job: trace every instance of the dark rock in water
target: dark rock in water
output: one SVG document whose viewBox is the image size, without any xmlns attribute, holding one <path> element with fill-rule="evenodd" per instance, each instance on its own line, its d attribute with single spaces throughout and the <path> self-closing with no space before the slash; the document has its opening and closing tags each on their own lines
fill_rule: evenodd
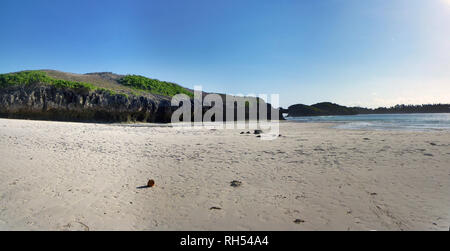
<svg viewBox="0 0 450 251">
<path fill-rule="evenodd" d="M 368 138 L 364 138 L 364 140 L 371 140 Z"/>
<path fill-rule="evenodd" d="M 263 131 L 261 130 L 255 130 L 254 133 L 255 135 L 259 135 L 263 133 Z"/>
<path fill-rule="evenodd" d="M 433 154 L 425 153 L 424 156 L 431 156 L 429 157 L 435 156 Z"/>
<path fill-rule="evenodd" d="M 241 181 L 237 181 L 235 180 L 233 181 L 229 184 L 233 187 L 239 187 L 243 184 L 242 183 Z"/>
<path fill-rule="evenodd" d="M 211 207 L 210 210 L 221 210 L 221 208 L 219 207 Z"/>
<path fill-rule="evenodd" d="M 259 135 L 258 134 L 257 138 L 261 138 L 263 136 Z"/>
<path fill-rule="evenodd" d="M 239 133 L 242 135 L 246 133 L 244 132 Z"/>
<path fill-rule="evenodd" d="M 438 144 L 431 142 L 430 145 L 435 146 Z"/>
<path fill-rule="evenodd" d="M 245 134 L 251 134 L 251 132 L 249 131 Z"/>
<path fill-rule="evenodd" d="M 298 219 L 294 220 L 295 225 L 296 224 L 300 224 L 305 222 L 305 221 L 301 219 Z"/>
</svg>

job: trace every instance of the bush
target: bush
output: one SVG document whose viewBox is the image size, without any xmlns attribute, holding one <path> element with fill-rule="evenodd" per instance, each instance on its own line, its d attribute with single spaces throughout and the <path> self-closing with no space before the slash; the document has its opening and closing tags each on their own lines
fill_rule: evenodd
<svg viewBox="0 0 450 251">
<path fill-rule="evenodd" d="M 15 85 L 27 85 L 39 83 L 53 85 L 60 88 L 81 89 L 89 90 L 89 91 L 98 89 L 93 85 L 88 83 L 71 81 L 56 79 L 49 77 L 46 72 L 38 71 L 23 71 L 23 72 L 3 74 L 0 74 L 0 87 L 2 88 Z"/>
<path fill-rule="evenodd" d="M 141 76 L 135 75 L 128 75 L 118 80 L 122 85 L 130 87 L 137 90 L 146 91 L 155 94 L 172 97 L 178 94 L 185 94 L 190 97 L 194 97 L 193 93 L 176 84 L 168 82 L 156 80 L 157 79 L 152 79 Z"/>
</svg>

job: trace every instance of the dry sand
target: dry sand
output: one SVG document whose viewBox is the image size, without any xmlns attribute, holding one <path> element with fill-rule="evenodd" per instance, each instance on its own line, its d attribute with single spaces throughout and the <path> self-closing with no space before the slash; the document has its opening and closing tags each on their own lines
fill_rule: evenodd
<svg viewBox="0 0 450 251">
<path fill-rule="evenodd" d="M 418 132 L 342 130 L 334 129 L 331 124 L 304 124 L 288 122 L 281 123 L 281 138 L 274 141 L 262 141 L 254 135 L 240 135 L 241 130 L 184 130 L 168 127 L 67 123 L 0 119 L 0 230 L 448 230 L 450 225 L 450 133 L 446 131 Z M 156 180 L 156 187 L 148 189 L 137 188 L 147 184 L 148 179 Z M 232 180 L 242 181 L 241 187 L 229 186 Z"/>
</svg>

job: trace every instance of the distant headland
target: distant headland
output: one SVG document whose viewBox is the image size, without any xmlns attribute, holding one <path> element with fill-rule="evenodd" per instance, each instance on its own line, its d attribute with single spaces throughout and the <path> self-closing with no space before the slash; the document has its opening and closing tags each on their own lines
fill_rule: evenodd
<svg viewBox="0 0 450 251">
<path fill-rule="evenodd" d="M 414 113 L 450 113 L 450 104 L 436 104 L 414 105 L 398 105 L 391 107 L 382 107 L 374 109 L 359 107 L 348 107 L 336 104 L 329 102 L 325 102 L 316 104 L 310 106 L 302 104 L 291 105 L 288 109 L 282 109 L 282 113 L 287 113 L 289 117 L 316 116 L 344 115 L 372 114 L 391 114 Z"/>
</svg>

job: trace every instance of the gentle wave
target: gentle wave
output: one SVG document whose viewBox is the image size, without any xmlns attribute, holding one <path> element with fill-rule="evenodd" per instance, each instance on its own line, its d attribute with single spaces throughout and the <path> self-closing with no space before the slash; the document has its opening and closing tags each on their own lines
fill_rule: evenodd
<svg viewBox="0 0 450 251">
<path fill-rule="evenodd" d="M 440 113 L 438 114 L 374 114 L 362 115 L 340 116 L 328 116 L 306 117 L 287 117 L 288 120 L 300 122 L 329 122 L 340 123 L 335 128 L 344 129 L 357 129 L 380 130 L 417 130 L 421 131 L 432 130 L 450 130 L 450 114 L 445 113 L 445 114 Z"/>
</svg>

